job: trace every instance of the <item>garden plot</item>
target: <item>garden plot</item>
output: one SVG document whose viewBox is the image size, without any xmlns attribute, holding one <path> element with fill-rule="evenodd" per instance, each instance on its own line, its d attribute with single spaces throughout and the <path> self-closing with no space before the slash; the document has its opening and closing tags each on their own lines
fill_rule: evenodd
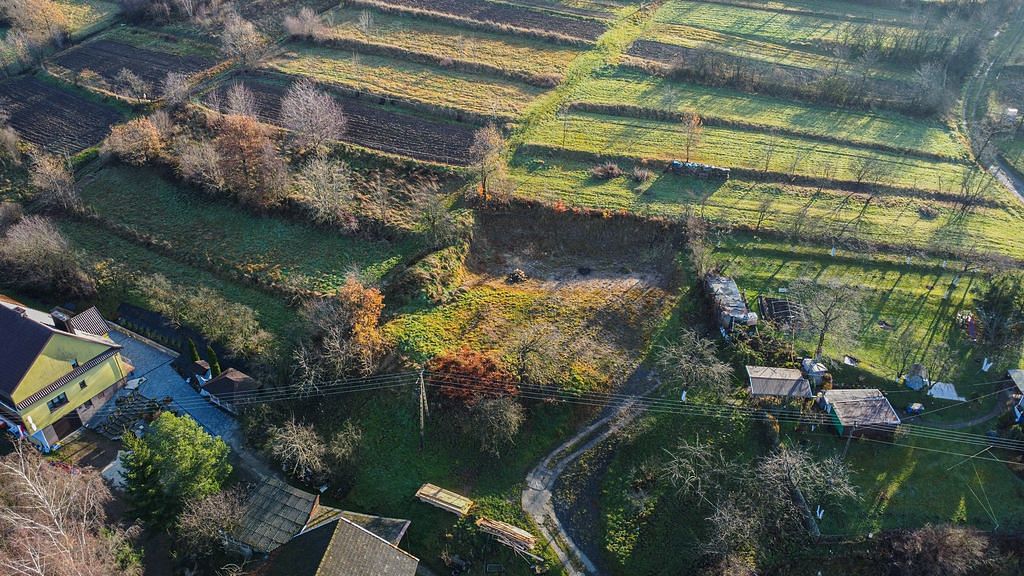
<svg viewBox="0 0 1024 576">
<path fill-rule="evenodd" d="M 850 145 L 843 145 L 811 138 L 768 133 L 723 126 L 705 126 L 699 146 L 691 149 L 690 160 L 755 171 L 766 171 L 778 174 L 818 177 L 847 182 L 881 183 L 911 189 L 931 191 L 947 190 L 958 185 L 966 172 L 975 168 L 967 164 L 911 157 Z M 639 162 L 645 159 L 670 160 L 686 157 L 685 140 L 679 123 L 584 113 L 573 113 L 538 124 L 527 136 L 527 144 L 560 147 L 597 156 L 629 158 Z M 826 166 L 830 169 L 827 176 L 823 171 Z"/>
<path fill-rule="evenodd" d="M 471 29 L 391 12 L 373 12 L 372 24 L 368 27 L 360 22 L 364 10 L 339 7 L 329 13 L 327 20 L 333 23 L 323 37 L 327 41 L 389 46 L 439 59 L 449 58 L 455 61 L 480 64 L 509 74 L 528 75 L 536 77 L 560 77 L 580 50 L 523 37 Z"/>
<path fill-rule="evenodd" d="M 628 0 L 509 0 L 508 3 L 526 7 L 538 8 L 553 12 L 586 17 L 604 19 L 611 18 L 624 8 L 635 9 L 635 5 L 631 4 Z"/>
<path fill-rule="evenodd" d="M 596 40 L 605 30 L 605 25 L 597 20 L 559 15 L 546 11 L 486 0 L 357 0 L 351 4 L 441 15 L 454 19 L 478 23 L 512 31 L 533 31 L 554 36 L 590 41 Z"/>
<path fill-rule="evenodd" d="M 954 202 L 911 196 L 882 195 L 870 200 L 865 194 L 784 184 L 753 182 L 735 178 L 725 182 L 710 182 L 656 171 L 648 182 L 640 183 L 627 176 L 602 181 L 590 175 L 592 163 L 547 156 L 527 157 L 520 155 L 512 163 L 511 174 L 522 197 L 581 208 L 632 212 L 637 214 L 677 218 L 698 206 L 704 216 L 727 227 L 758 228 L 762 231 L 808 238 L 834 237 L 865 240 L 875 243 L 929 249 L 975 246 L 981 251 L 1005 254 L 1024 259 L 1024 240 L 1017 231 L 1024 227 L 1024 209 L 1009 199 L 976 208 L 971 214 L 961 217 Z M 627 174 L 633 166 L 621 163 Z"/>
<path fill-rule="evenodd" d="M 59 84 L 25 75 L 0 83 L 0 98 L 10 115 L 9 122 L 21 138 L 54 153 L 76 153 L 97 144 L 105 138 L 111 126 L 122 120 L 122 113 L 115 107 L 99 103 L 69 88 L 62 88 Z"/>
<path fill-rule="evenodd" d="M 622 68 L 608 67 L 597 72 L 577 89 L 573 95 L 574 102 L 612 106 L 634 107 L 665 113 L 698 113 L 709 124 L 724 122 L 776 130 L 889 150 L 957 159 L 965 156 L 968 150 L 941 121 L 914 118 L 884 111 L 866 111 L 814 105 L 781 98 L 751 94 L 726 88 L 718 88 L 674 81 Z"/>
<path fill-rule="evenodd" d="M 322 48 L 293 45 L 284 53 L 264 64 L 270 69 L 292 75 L 306 76 L 324 84 L 357 93 L 410 102 L 420 107 L 459 117 L 461 111 L 470 117 L 485 117 L 511 119 L 519 115 L 534 98 L 543 93 L 543 89 L 518 82 L 413 63 L 397 59 Z"/>
<path fill-rule="evenodd" d="M 343 141 L 372 149 L 422 160 L 462 166 L 468 162 L 469 152 L 477 126 L 398 110 L 395 106 L 376 104 L 364 98 L 339 97 L 338 101 L 346 120 L 345 132 L 342 137 Z M 253 93 L 258 105 L 258 113 L 261 120 L 271 124 L 279 124 L 280 112 L 280 103 L 288 89 L 288 83 L 250 77 L 242 77 L 227 82 L 218 90 L 222 92 L 235 83 L 241 83 Z"/>
<path fill-rule="evenodd" d="M 108 40 L 97 40 L 74 48 L 59 55 L 53 60 L 58 67 L 68 71 L 73 75 L 80 75 L 85 69 L 96 73 L 108 83 L 115 83 L 118 74 L 126 68 L 151 86 L 159 86 L 169 72 L 175 72 L 191 75 L 211 67 L 215 61 L 195 56 L 187 57 L 152 51 L 147 49 Z"/>
<path fill-rule="evenodd" d="M 252 278 L 260 285 L 288 292 L 330 292 L 345 282 L 349 274 L 358 271 L 369 283 L 377 282 L 417 250 L 413 242 L 407 241 L 403 244 L 349 237 L 276 217 L 251 215 L 236 205 L 208 199 L 196 191 L 172 181 L 152 169 L 110 166 L 93 175 L 82 187 L 82 199 L 115 232 L 142 239 L 169 252 L 175 259 L 203 268 L 228 271 L 239 277 Z"/>
</svg>

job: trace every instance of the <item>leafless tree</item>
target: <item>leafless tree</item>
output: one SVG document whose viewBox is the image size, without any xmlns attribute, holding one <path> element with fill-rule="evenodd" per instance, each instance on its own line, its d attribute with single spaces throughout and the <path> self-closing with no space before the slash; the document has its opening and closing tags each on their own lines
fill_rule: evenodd
<svg viewBox="0 0 1024 576">
<path fill-rule="evenodd" d="M 321 476 L 326 471 L 326 447 L 320 437 L 311 425 L 299 422 L 292 418 L 281 425 L 273 428 L 270 432 L 270 447 L 272 456 L 294 477 L 300 478 Z"/>
<path fill-rule="evenodd" d="M 856 487 L 849 481 L 849 472 L 838 455 L 817 461 L 807 452 L 801 449 L 783 448 L 761 459 L 754 472 L 757 489 L 755 500 L 759 509 L 767 513 L 764 519 L 780 531 L 787 525 L 804 523 L 813 535 L 817 536 L 817 525 L 810 507 L 811 503 L 825 505 L 840 506 L 859 497 Z"/>
<path fill-rule="evenodd" d="M 939 342 L 932 347 L 928 355 L 929 373 L 930 379 L 934 382 L 944 381 L 949 377 L 958 364 L 960 364 L 960 360 L 955 350 L 947 342 Z"/>
<path fill-rule="evenodd" d="M 792 221 L 790 225 L 789 234 L 790 240 L 795 243 L 802 238 L 810 221 L 810 210 L 814 201 L 812 200 L 805 203 L 797 213 L 793 215 Z"/>
<path fill-rule="evenodd" d="M 315 149 L 329 141 L 340 139 L 344 132 L 346 120 L 339 104 L 331 95 L 321 90 L 311 80 L 303 79 L 292 84 L 281 103 L 280 119 L 283 126 L 294 132 L 300 143 Z"/>
<path fill-rule="evenodd" d="M 183 178 L 212 190 L 224 190 L 225 182 L 220 166 L 220 158 L 216 148 L 212 142 L 206 141 L 183 140 L 176 143 L 175 148 L 176 169 L 179 175 Z"/>
<path fill-rule="evenodd" d="M 773 159 L 779 143 L 779 138 L 778 131 L 774 129 L 770 129 L 765 138 L 762 153 L 764 161 L 762 172 L 767 173 L 771 167 L 771 163 Z"/>
<path fill-rule="evenodd" d="M 360 13 L 357 25 L 358 29 L 366 36 L 370 36 L 374 26 L 374 20 L 373 13 L 365 9 Z"/>
<path fill-rule="evenodd" d="M 861 300 L 857 285 L 833 279 L 818 283 L 808 279 L 800 279 L 791 284 L 790 291 L 794 299 L 800 303 L 805 313 L 802 330 L 815 335 L 817 340 L 814 357 L 820 360 L 828 336 L 837 336 L 847 340 L 855 338 Z"/>
<path fill-rule="evenodd" d="M 65 161 L 57 157 L 43 154 L 39 154 L 34 159 L 30 175 L 30 183 L 35 193 L 33 200 L 44 209 L 72 211 L 78 209 L 81 205 L 80 197 L 72 174 Z"/>
<path fill-rule="evenodd" d="M 226 105 L 226 113 L 232 115 L 244 116 L 256 119 L 259 115 L 259 108 L 254 94 L 242 83 L 235 83 L 227 90 Z"/>
<path fill-rule="evenodd" d="M 337 431 L 331 439 L 327 447 L 327 453 L 331 460 L 334 467 L 339 467 L 349 464 L 353 459 L 361 441 L 363 436 L 363 432 L 355 423 L 350 420 L 346 420 L 341 429 Z"/>
<path fill-rule="evenodd" d="M 708 274 L 712 272 L 715 266 L 713 253 L 714 249 L 709 238 L 710 234 L 709 225 L 706 219 L 696 214 L 689 206 L 684 218 L 688 249 L 690 262 L 700 280 L 704 279 Z"/>
<path fill-rule="evenodd" d="M 960 187 L 960 194 L 958 200 L 959 208 L 955 217 L 958 220 L 963 218 L 972 213 L 991 193 L 994 181 L 988 174 L 979 170 L 970 169 L 965 172 L 961 180 Z"/>
<path fill-rule="evenodd" d="M 102 576 L 134 572 L 119 567 L 115 556 L 117 541 L 103 536 L 107 520 L 104 508 L 111 499 L 111 494 L 97 473 L 90 471 L 71 473 L 51 465 L 25 442 L 17 442 L 12 453 L 0 460 L 0 545 L 0 572 L 14 576 Z"/>
<path fill-rule="evenodd" d="M 748 469 L 741 466 L 738 461 L 726 455 L 723 450 L 714 448 L 712 444 L 700 441 L 699 437 L 696 441 L 681 440 L 675 448 L 665 450 L 668 458 L 662 469 L 662 475 L 679 493 L 695 495 L 702 503 L 713 507 L 727 494 L 729 489 L 738 480 L 742 481 L 741 477 L 749 473 Z"/>
<path fill-rule="evenodd" d="M 318 155 L 305 164 L 302 168 L 292 179 L 293 190 L 303 199 L 304 205 L 310 208 L 314 221 L 325 224 L 340 224 L 350 212 L 351 203 L 354 199 L 352 172 L 345 162 Z"/>
<path fill-rule="evenodd" d="M 704 124 L 702 119 L 697 113 L 684 113 L 681 124 L 681 128 L 684 139 L 685 153 L 685 161 L 689 162 L 691 158 L 691 152 L 696 152 L 702 138 Z"/>
<path fill-rule="evenodd" d="M 750 545 L 758 540 L 761 527 L 761 520 L 757 511 L 753 510 L 742 498 L 733 497 L 719 502 L 713 507 L 711 515 L 706 518 L 710 525 L 707 538 L 701 542 L 703 552 L 712 556 L 727 557 L 738 550 Z"/>
<path fill-rule="evenodd" d="M 755 234 L 758 233 L 763 223 L 775 215 L 778 212 L 772 208 L 774 204 L 774 198 L 770 195 L 765 195 L 758 205 L 757 212 L 757 217 L 755 229 Z"/>
<path fill-rule="evenodd" d="M 243 494 L 238 488 L 219 492 L 202 498 L 186 500 L 183 511 L 178 518 L 176 529 L 179 539 L 194 555 L 205 556 L 212 554 L 221 547 L 225 538 L 236 530 L 240 521 L 240 514 L 244 501 Z"/>
<path fill-rule="evenodd" d="M 115 78 L 115 84 L 119 93 L 124 96 L 136 99 L 143 99 L 147 98 L 150 91 L 150 85 L 128 68 L 122 68 Z"/>
<path fill-rule="evenodd" d="M 161 94 L 167 104 L 171 106 L 177 106 L 182 104 L 188 99 L 191 88 L 187 75 L 177 72 L 167 72 L 161 86 Z"/>
<path fill-rule="evenodd" d="M 440 192 L 437 182 L 432 180 L 421 180 L 411 187 L 411 196 L 414 206 L 417 223 L 433 247 L 440 248 L 451 245 L 468 233 L 467 227 L 469 223 L 457 217 L 455 213 L 449 209 L 447 198 Z"/>
<path fill-rule="evenodd" d="M 928 524 L 894 541 L 895 563 L 904 576 L 963 576 L 973 573 L 989 564 L 991 560 L 988 555 L 989 543 L 987 536 L 970 527 Z"/>
<path fill-rule="evenodd" d="M 319 39 L 324 35 L 325 29 L 323 23 L 318 15 L 311 8 L 305 7 L 300 10 L 296 16 L 289 16 L 285 18 L 284 25 L 287 32 L 291 36 L 300 38 Z"/>
<path fill-rule="evenodd" d="M 913 332 L 907 328 L 890 347 L 889 356 L 893 364 L 895 375 L 897 379 L 906 374 L 911 366 L 919 348 L 919 344 Z"/>
<path fill-rule="evenodd" d="M 731 367 L 717 357 L 717 345 L 713 340 L 702 337 L 690 329 L 683 329 L 674 342 L 662 346 L 657 352 L 657 365 L 662 376 L 685 389 L 705 390 L 716 396 L 724 395 L 730 390 L 733 372 Z"/>
<path fill-rule="evenodd" d="M 262 54 L 267 41 L 253 24 L 235 13 L 231 13 L 225 18 L 224 27 L 221 38 L 221 49 L 227 56 L 238 59 L 244 65 L 249 66 L 256 62 Z"/>
<path fill-rule="evenodd" d="M 391 210 L 392 184 L 377 170 L 374 174 L 365 180 L 364 188 L 370 202 L 373 205 L 382 225 L 387 226 L 390 220 L 389 217 Z"/>
<path fill-rule="evenodd" d="M 500 456 L 502 450 L 514 442 L 522 424 L 525 420 L 525 413 L 520 403 L 511 396 L 491 399 L 486 399 L 475 404 L 471 410 L 472 429 L 479 439 L 481 450 L 496 456 Z"/>
</svg>

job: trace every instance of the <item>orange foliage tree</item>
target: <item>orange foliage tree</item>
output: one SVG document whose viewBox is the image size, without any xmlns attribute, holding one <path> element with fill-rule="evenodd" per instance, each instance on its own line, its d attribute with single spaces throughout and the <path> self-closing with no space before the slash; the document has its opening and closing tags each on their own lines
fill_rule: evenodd
<svg viewBox="0 0 1024 576">
<path fill-rule="evenodd" d="M 448 399 L 471 408 L 483 400 L 508 396 L 515 396 L 518 392 L 518 385 L 513 374 L 506 369 L 500 359 L 494 355 L 465 348 L 445 353 L 434 358 L 427 364 L 430 382 L 438 386 L 442 395 Z"/>
<path fill-rule="evenodd" d="M 228 188 L 244 202 L 259 206 L 267 206 L 275 201 L 285 185 L 287 177 L 287 171 L 284 161 L 278 154 L 274 143 L 269 136 L 265 127 L 250 117 L 235 115 L 228 115 L 224 117 L 219 134 L 214 143 L 220 160 L 224 180 Z"/>
</svg>

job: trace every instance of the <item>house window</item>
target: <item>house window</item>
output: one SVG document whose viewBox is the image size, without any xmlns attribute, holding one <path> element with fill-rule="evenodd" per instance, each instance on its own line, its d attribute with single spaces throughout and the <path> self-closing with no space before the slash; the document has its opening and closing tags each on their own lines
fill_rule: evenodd
<svg viewBox="0 0 1024 576">
<path fill-rule="evenodd" d="M 84 380 L 79 383 L 80 389 L 84 389 L 83 390 L 87 387 L 86 380 L 85 382 Z"/>
<path fill-rule="evenodd" d="M 82 404 L 82 408 L 86 409 L 91 408 L 93 404 L 91 399 L 88 400 L 87 400 Z"/>
<path fill-rule="evenodd" d="M 66 393 L 62 393 L 55 397 L 48 402 L 47 405 L 51 412 L 54 412 L 62 406 L 68 403 L 68 399 Z"/>
</svg>

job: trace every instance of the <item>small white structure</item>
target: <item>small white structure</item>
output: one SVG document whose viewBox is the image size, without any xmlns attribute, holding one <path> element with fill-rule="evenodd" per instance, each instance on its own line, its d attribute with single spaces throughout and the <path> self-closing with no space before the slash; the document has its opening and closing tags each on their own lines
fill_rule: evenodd
<svg viewBox="0 0 1024 576">
<path fill-rule="evenodd" d="M 1008 376 L 1016 386 L 1022 397 L 1014 407 L 1014 412 L 1017 422 L 1021 422 L 1024 421 L 1024 370 L 1018 369 L 1008 370 Z"/>
<path fill-rule="evenodd" d="M 816 386 L 821 385 L 824 375 L 828 373 L 827 367 L 823 364 L 819 362 L 815 362 L 813 358 L 803 358 L 801 362 L 802 371 L 809 382 Z"/>
<path fill-rule="evenodd" d="M 1007 107 L 1005 113 L 1005 118 L 1007 122 L 1014 122 L 1018 119 L 1019 113 L 1019 109 L 1011 107 Z"/>
<path fill-rule="evenodd" d="M 940 399 L 962 402 L 966 401 L 965 397 L 958 395 L 955 387 L 952 383 L 936 382 L 931 387 L 927 393 L 930 396 Z"/>
</svg>

